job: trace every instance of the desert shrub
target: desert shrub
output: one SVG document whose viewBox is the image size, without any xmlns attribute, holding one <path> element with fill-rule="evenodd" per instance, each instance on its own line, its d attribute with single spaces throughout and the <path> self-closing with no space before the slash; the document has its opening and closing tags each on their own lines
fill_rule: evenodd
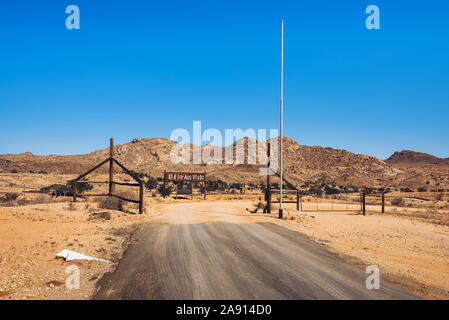
<svg viewBox="0 0 449 320">
<path fill-rule="evenodd" d="M 54 202 L 50 196 L 46 195 L 39 195 L 39 196 L 32 198 L 22 198 L 17 200 L 17 205 L 22 206 L 26 205 L 41 204 L 50 203 Z"/>
<path fill-rule="evenodd" d="M 151 177 L 150 177 L 146 183 L 145 182 L 145 187 L 149 190 L 151 191 L 152 190 L 157 188 L 158 184 L 157 180 Z"/>
<path fill-rule="evenodd" d="M 322 192 L 321 188 L 314 186 L 313 186 L 309 188 L 308 193 L 314 195 L 312 194 L 318 195 L 322 195 L 323 191 Z"/>
<path fill-rule="evenodd" d="M 162 185 L 158 188 L 158 192 L 162 195 L 161 196 L 165 198 L 169 196 L 172 192 L 172 187 L 169 185 L 163 186 L 165 185 Z"/>
<path fill-rule="evenodd" d="M 110 212 L 104 211 L 100 211 L 102 212 L 92 212 L 89 218 L 89 220 L 98 219 L 111 220 L 111 216 Z"/>
<path fill-rule="evenodd" d="M 217 191 L 215 190 L 223 191 L 227 189 L 228 187 L 227 183 L 226 183 L 221 180 L 208 180 L 206 190 L 209 191 Z M 236 184 L 235 184 L 233 185 L 238 185 Z"/>
<path fill-rule="evenodd" d="M 328 194 L 339 194 L 340 192 L 340 190 L 334 187 L 326 185 L 324 188 L 325 193 Z"/>
<path fill-rule="evenodd" d="M 147 174 L 134 171 L 135 170 L 130 170 L 130 172 L 139 178 L 142 179 L 145 177 L 150 177 Z M 124 170 L 123 173 L 126 173 Z"/>
<path fill-rule="evenodd" d="M 403 199 L 401 198 L 395 198 L 391 200 L 391 204 L 395 206 L 401 206 L 403 203 Z"/>
<path fill-rule="evenodd" d="M 99 208 L 112 210 L 116 210 L 120 211 L 123 210 L 123 205 L 121 200 L 110 196 L 109 196 L 102 199 L 99 204 Z"/>
<path fill-rule="evenodd" d="M 230 188 L 235 189 L 240 189 L 242 188 L 242 184 L 240 183 L 232 183 L 230 186 Z"/>
<path fill-rule="evenodd" d="M 73 186 L 71 182 L 70 182 L 65 185 L 61 184 L 55 184 L 41 188 L 40 191 L 44 193 L 53 193 L 57 196 L 72 196 L 73 194 Z M 77 184 L 77 193 L 80 194 L 86 191 L 92 190 L 93 186 L 85 182 L 82 182 Z"/>
<path fill-rule="evenodd" d="M 78 183 L 77 186 L 77 191 L 78 193 L 82 193 L 86 191 L 89 191 L 93 189 L 93 186 L 85 182 L 81 182 L 83 183 Z M 70 188 L 72 187 L 70 184 Z"/>
<path fill-rule="evenodd" d="M 425 188 L 418 188 L 418 192 L 427 192 L 427 189 Z"/>
<path fill-rule="evenodd" d="M 7 193 L 2 197 L 1 196 L 0 201 L 5 202 L 11 202 L 17 200 L 18 196 L 19 198 L 19 193 Z"/>
</svg>

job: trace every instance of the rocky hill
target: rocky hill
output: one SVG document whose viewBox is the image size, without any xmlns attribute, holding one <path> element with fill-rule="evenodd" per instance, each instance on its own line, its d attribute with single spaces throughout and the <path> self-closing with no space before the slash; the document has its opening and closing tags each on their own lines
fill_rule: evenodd
<svg viewBox="0 0 449 320">
<path fill-rule="evenodd" d="M 355 154 L 348 151 L 322 147 L 300 145 L 292 138 L 284 137 L 284 175 L 297 186 L 308 184 L 333 184 L 343 186 L 365 186 L 370 187 L 403 186 L 415 187 L 425 185 L 427 177 L 417 177 L 416 172 L 410 173 L 395 165 L 403 156 L 395 154 L 385 161 L 366 155 Z M 171 171 L 184 171 L 207 172 L 209 179 L 220 179 L 229 183 L 236 182 L 259 183 L 265 180 L 259 173 L 260 164 L 251 164 L 255 159 L 248 155 L 248 143 L 253 143 L 265 153 L 266 144 L 246 138 L 234 143 L 233 147 L 240 143 L 244 146 L 243 151 L 239 152 L 233 151 L 230 164 L 221 164 L 217 162 L 209 164 L 173 164 L 170 158 L 171 149 L 178 144 L 165 138 L 143 138 L 121 145 L 115 145 L 115 158 L 130 169 L 157 177 L 162 177 L 164 170 Z M 80 174 L 109 157 L 109 148 L 82 155 L 58 156 L 57 155 L 37 156 L 30 153 L 0 155 L 0 172 L 63 173 Z M 221 148 L 215 148 L 212 155 L 216 152 L 224 154 L 231 146 Z M 245 163 L 237 164 L 235 160 L 242 156 Z M 210 152 L 210 146 L 201 146 L 201 150 Z M 190 145 L 190 154 L 193 155 L 194 146 Z M 108 167 L 104 167 L 101 172 L 106 173 Z"/>
<path fill-rule="evenodd" d="M 401 182 L 403 186 L 419 187 L 428 190 L 449 190 L 449 158 L 439 158 L 429 154 L 406 150 L 400 152 L 396 152 L 384 161 L 405 173 L 401 177 Z"/>
<path fill-rule="evenodd" d="M 393 165 L 449 165 L 449 158 L 439 158 L 435 156 L 425 153 L 417 152 L 408 150 L 404 150 L 399 152 L 395 152 L 392 156 L 385 160 L 386 163 Z"/>
</svg>

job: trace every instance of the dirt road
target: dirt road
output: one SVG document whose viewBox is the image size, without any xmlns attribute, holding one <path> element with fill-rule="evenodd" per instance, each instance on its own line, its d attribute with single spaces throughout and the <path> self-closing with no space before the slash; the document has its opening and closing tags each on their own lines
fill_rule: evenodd
<svg viewBox="0 0 449 320">
<path fill-rule="evenodd" d="M 301 234 L 272 223 L 274 219 L 258 215 L 251 215 L 238 210 L 239 204 L 221 202 L 205 203 L 180 203 L 166 206 L 166 212 L 145 225 L 135 236 L 135 244 L 130 246 L 115 271 L 99 281 L 99 290 L 93 299 L 414 299 L 418 297 L 381 279 L 381 288 L 377 290 L 368 290 L 365 285 L 367 274 L 343 261 Z"/>
</svg>

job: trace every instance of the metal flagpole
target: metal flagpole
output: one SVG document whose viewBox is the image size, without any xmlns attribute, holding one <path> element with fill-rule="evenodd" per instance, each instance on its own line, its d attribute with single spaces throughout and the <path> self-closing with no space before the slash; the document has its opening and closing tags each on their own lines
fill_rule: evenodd
<svg viewBox="0 0 449 320">
<path fill-rule="evenodd" d="M 283 189 L 282 184 L 283 186 L 283 151 L 282 153 L 283 147 L 283 92 L 283 50 L 284 42 L 283 44 L 284 32 L 284 22 L 282 19 L 281 24 L 281 82 L 280 105 L 280 200 L 279 215 L 279 219 L 282 219 L 283 217 L 282 201 Z"/>
</svg>

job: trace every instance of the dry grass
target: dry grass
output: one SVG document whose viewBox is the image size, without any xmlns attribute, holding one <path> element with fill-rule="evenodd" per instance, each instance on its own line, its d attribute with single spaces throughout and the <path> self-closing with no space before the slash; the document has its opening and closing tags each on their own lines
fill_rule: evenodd
<svg viewBox="0 0 449 320">
<path fill-rule="evenodd" d="M 121 211 L 123 210 L 123 206 L 122 201 L 116 198 L 109 196 L 107 197 L 105 197 L 99 198 L 99 203 L 98 207 L 102 209 L 114 210 Z"/>
<path fill-rule="evenodd" d="M 107 211 L 102 211 L 98 212 L 92 212 L 88 220 L 102 219 L 105 220 L 111 220 L 111 213 Z"/>
<path fill-rule="evenodd" d="M 389 214 L 394 216 L 398 216 L 417 219 L 423 221 L 439 225 L 449 226 L 449 213 L 440 211 L 434 208 L 429 209 L 417 210 L 412 210 L 392 208 L 392 209 L 387 210 L 385 214 Z"/>
<path fill-rule="evenodd" d="M 25 206 L 29 205 L 44 204 L 52 203 L 65 202 L 69 199 L 65 197 L 53 198 L 49 195 L 45 194 L 31 195 L 26 195 L 22 194 L 17 197 L 9 197 L 0 202 L 0 206 L 9 207 Z"/>
</svg>

